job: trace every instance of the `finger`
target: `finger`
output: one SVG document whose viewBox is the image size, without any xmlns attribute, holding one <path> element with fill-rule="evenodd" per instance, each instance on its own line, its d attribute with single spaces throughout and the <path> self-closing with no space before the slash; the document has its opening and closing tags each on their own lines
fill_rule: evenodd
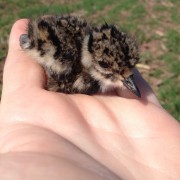
<svg viewBox="0 0 180 180">
<path fill-rule="evenodd" d="M 8 55 L 5 64 L 3 76 L 3 93 L 10 92 L 20 89 L 26 88 L 37 87 L 43 87 L 43 86 L 45 82 L 45 78 L 43 69 L 32 59 L 24 52 L 21 50 L 19 40 L 20 35 L 26 33 L 26 27 L 28 22 L 29 21 L 24 19 L 22 20 L 18 20 L 13 26 L 10 34 L 9 47 Z"/>
</svg>

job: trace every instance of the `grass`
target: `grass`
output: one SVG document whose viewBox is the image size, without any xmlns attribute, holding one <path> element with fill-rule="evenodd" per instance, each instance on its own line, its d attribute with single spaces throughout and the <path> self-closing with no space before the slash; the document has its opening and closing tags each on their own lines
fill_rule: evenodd
<svg viewBox="0 0 180 180">
<path fill-rule="evenodd" d="M 148 65 L 151 69 L 145 71 L 140 69 L 143 75 L 149 82 L 155 91 L 161 103 L 176 119 L 180 121 L 180 53 L 180 0 L 151 1 L 135 0 L 105 0 L 101 1 L 93 0 L 50 0 L 52 1 L 42 0 L 38 1 L 32 0 L 31 1 L 25 0 L 1 0 L 0 5 L 0 17 L 1 15 L 0 24 L 0 60 L 7 55 L 7 48 L 8 36 L 12 25 L 18 18 L 32 18 L 44 14 L 60 14 L 73 12 L 86 17 L 90 21 L 94 23 L 102 22 L 104 19 L 109 23 L 114 23 L 121 27 L 121 29 L 129 32 L 138 39 L 141 49 L 141 62 Z M 158 85 L 157 81 L 162 82 Z"/>
</svg>

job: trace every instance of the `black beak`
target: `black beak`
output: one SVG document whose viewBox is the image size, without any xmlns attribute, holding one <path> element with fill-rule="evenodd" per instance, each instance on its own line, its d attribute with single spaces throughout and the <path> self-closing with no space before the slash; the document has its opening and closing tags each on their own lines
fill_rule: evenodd
<svg viewBox="0 0 180 180">
<path fill-rule="evenodd" d="M 122 81 L 125 87 L 135 94 L 137 97 L 141 97 L 141 94 L 139 90 L 134 81 L 133 75 L 130 75 L 129 77 L 123 80 Z"/>
</svg>

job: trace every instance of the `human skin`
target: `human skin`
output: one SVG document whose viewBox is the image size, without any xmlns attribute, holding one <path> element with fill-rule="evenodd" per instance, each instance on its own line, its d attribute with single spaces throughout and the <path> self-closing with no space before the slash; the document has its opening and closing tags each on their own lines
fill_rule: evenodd
<svg viewBox="0 0 180 180">
<path fill-rule="evenodd" d="M 27 20 L 19 20 L 14 25 L 11 32 L 9 44 L 9 50 L 4 69 L 3 84 L 3 88 L 0 109 L 0 179 L 17 180 L 32 180 L 44 179 L 42 180 L 71 179 L 91 179 L 131 179 L 145 180 L 168 179 L 180 179 L 180 126 L 178 122 L 162 108 L 149 86 L 136 71 L 135 79 L 142 94 L 142 98 L 137 98 L 127 90 L 123 90 L 120 97 L 112 93 L 105 95 L 96 95 L 92 96 L 82 95 L 67 95 L 60 93 L 50 92 L 44 89 L 46 81 L 46 77 L 42 68 L 34 61 L 23 52 L 19 46 L 19 36 L 25 32 Z"/>
</svg>

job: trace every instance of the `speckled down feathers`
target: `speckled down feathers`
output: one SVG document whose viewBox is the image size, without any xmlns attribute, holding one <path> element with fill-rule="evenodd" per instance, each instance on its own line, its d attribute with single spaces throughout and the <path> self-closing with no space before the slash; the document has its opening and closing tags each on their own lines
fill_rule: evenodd
<svg viewBox="0 0 180 180">
<path fill-rule="evenodd" d="M 123 79 L 127 78 L 133 74 L 132 70 L 139 60 L 138 48 L 134 39 L 125 33 L 120 31 L 113 25 L 104 24 L 98 27 L 91 26 L 84 20 L 71 16 L 54 16 L 46 15 L 34 20 L 29 21 L 27 29 L 27 38 L 20 40 L 22 49 L 23 49 L 43 66 L 48 76 L 47 89 L 67 93 L 76 93 L 93 94 L 97 92 L 102 92 L 107 91 L 113 88 L 119 88 L 123 87 Z"/>
</svg>

